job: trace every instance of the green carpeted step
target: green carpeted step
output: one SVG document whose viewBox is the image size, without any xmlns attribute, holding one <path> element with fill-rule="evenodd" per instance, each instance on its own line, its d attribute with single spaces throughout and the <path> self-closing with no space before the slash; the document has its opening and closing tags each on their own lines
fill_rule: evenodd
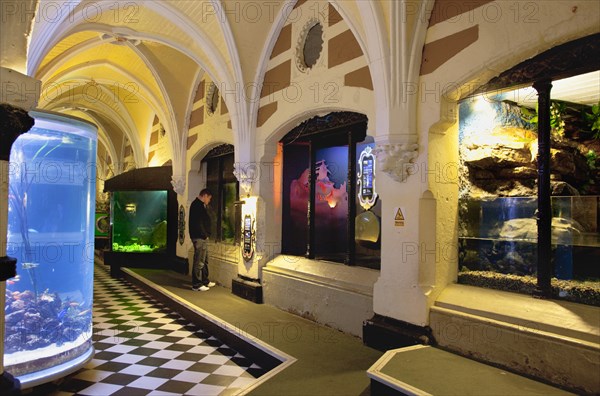
<svg viewBox="0 0 600 396">
<path fill-rule="evenodd" d="M 378 382 L 377 386 L 383 386 L 390 390 L 390 394 L 397 393 L 413 395 L 475 395 L 479 396 L 492 395 L 517 395 L 521 396 L 532 395 L 567 395 L 572 394 L 565 391 L 501 369 L 472 360 L 434 347 L 419 345 L 387 351 L 367 372 L 372 381 Z"/>
</svg>

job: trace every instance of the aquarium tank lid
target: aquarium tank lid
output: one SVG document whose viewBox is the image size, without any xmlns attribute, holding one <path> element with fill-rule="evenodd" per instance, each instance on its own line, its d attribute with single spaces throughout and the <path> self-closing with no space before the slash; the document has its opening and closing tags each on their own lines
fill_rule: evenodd
<svg viewBox="0 0 600 396">
<path fill-rule="evenodd" d="M 135 169 L 122 173 L 105 181 L 104 188 L 104 192 L 123 191 L 138 191 L 167 190 L 172 191 L 173 187 L 171 182 L 172 178 L 172 166 L 162 166 L 160 167 L 150 167 Z"/>
<path fill-rule="evenodd" d="M 86 120 L 66 114 L 44 110 L 37 109 L 29 111 L 29 115 L 34 118 L 35 121 L 34 128 L 46 129 L 51 130 L 55 130 L 66 133 L 69 133 L 85 137 L 93 140 L 97 140 L 97 136 L 98 130 L 96 125 Z"/>
</svg>

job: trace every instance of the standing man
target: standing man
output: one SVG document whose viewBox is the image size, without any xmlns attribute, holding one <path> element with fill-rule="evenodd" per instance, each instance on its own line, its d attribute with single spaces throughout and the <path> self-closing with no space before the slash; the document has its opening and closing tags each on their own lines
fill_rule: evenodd
<svg viewBox="0 0 600 396">
<path fill-rule="evenodd" d="M 211 221 L 208 213 L 207 208 L 212 198 L 212 193 L 206 188 L 201 190 L 198 196 L 192 203 L 190 207 L 189 220 L 189 234 L 194 246 L 194 254 L 192 272 L 192 290 L 197 291 L 207 291 L 211 287 L 215 286 L 215 282 L 210 282 L 208 278 L 208 241 L 211 231 Z"/>
</svg>

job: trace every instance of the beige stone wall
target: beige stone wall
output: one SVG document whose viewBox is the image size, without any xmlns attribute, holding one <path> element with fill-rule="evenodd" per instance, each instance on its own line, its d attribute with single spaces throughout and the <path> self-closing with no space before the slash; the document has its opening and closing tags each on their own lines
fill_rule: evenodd
<svg viewBox="0 0 600 396">
<path fill-rule="evenodd" d="M 124 145 L 122 159 L 123 157 L 122 172 L 126 172 L 133 169 L 136 169 L 136 163 L 132 147 L 130 141 L 125 136 L 126 141 Z"/>
<path fill-rule="evenodd" d="M 271 143 L 276 142 L 295 126 L 312 116 L 338 110 L 348 110 L 366 114 L 370 120 L 374 117 L 373 100 L 373 87 L 366 59 L 357 40 L 347 24 L 333 6 L 325 1 L 299 1 L 283 26 L 272 50 L 265 74 L 259 101 L 259 108 L 256 122 L 257 132 L 257 145 L 267 141 Z M 312 68 L 304 68 L 302 51 L 305 37 L 309 29 L 319 22 L 323 29 L 323 44 L 321 54 Z"/>
<path fill-rule="evenodd" d="M 425 175 L 429 187 L 438 203 L 438 215 L 436 225 L 436 237 L 439 248 L 436 260 L 436 279 L 437 289 L 430 298 L 431 304 L 444 286 L 456 281 L 457 273 L 456 247 L 457 237 L 458 153 L 458 112 L 457 101 L 502 72 L 535 55 L 560 44 L 594 33 L 598 30 L 600 6 L 597 2 L 584 2 L 576 4 L 570 1 L 551 0 L 547 1 L 514 3 L 502 1 L 454 2 L 456 7 L 450 7 L 447 2 L 436 2 L 427 34 L 421 71 L 418 114 L 419 140 L 427 143 L 427 162 L 429 174 Z"/>
<path fill-rule="evenodd" d="M 458 270 L 457 254 L 458 228 L 458 101 L 497 75 L 530 58 L 553 47 L 597 32 L 600 21 L 600 4 L 596 2 L 579 2 L 551 0 L 530 2 L 485 1 L 475 2 L 453 2 L 460 11 L 451 13 L 442 9 L 451 2 L 436 2 L 425 42 L 418 97 L 418 120 L 419 140 L 426 144 L 428 173 L 423 176 L 437 203 L 437 215 L 435 227 L 436 250 L 435 285 L 429 297 L 430 309 L 447 286 L 456 282 Z M 430 323 L 440 344 L 449 349 L 570 387 L 584 387 L 589 390 L 589 384 L 597 379 L 583 378 L 585 369 L 579 363 L 597 359 L 598 344 L 583 351 L 571 346 L 576 342 L 566 342 L 554 334 L 541 337 L 523 328 L 511 326 L 512 318 L 508 316 L 493 324 L 477 322 L 476 329 L 502 334 L 503 339 L 490 344 L 476 332 L 473 342 L 465 343 L 463 338 L 453 339 L 442 331 L 452 326 L 461 333 L 474 327 L 474 322 L 451 312 L 443 312 L 436 307 L 430 313 Z M 536 347 L 534 352 L 521 344 L 534 342 Z M 483 317 L 490 311 L 478 301 Z M 507 294 L 507 300 L 516 300 L 518 295 Z M 553 319 L 558 324 L 563 319 L 558 315 Z M 532 305 L 537 300 L 526 296 Z M 515 359 L 515 353 L 527 352 Z M 524 304 L 522 310 L 529 310 Z"/>
<path fill-rule="evenodd" d="M 257 214 L 257 236 L 256 253 L 251 266 L 245 262 L 238 266 L 238 273 L 246 277 L 262 279 L 265 283 L 265 301 L 293 312 L 309 310 L 305 313 L 318 322 L 337 322 L 335 326 L 359 336 L 362 321 L 372 312 L 368 306 L 359 314 L 347 309 L 350 299 L 345 290 L 325 287 L 316 287 L 321 291 L 306 294 L 306 290 L 313 288 L 302 274 L 296 282 L 290 282 L 272 271 L 273 261 L 281 251 L 282 151 L 278 144 L 279 140 L 300 123 L 310 118 L 338 111 L 351 111 L 367 115 L 369 121 L 367 134 L 373 136 L 369 129 L 374 127 L 375 110 L 373 85 L 367 61 L 359 40 L 333 5 L 326 1 L 298 1 L 277 35 L 265 69 L 260 92 L 250 105 L 258 108 L 255 121 L 254 158 L 259 163 L 258 174 L 252 186 L 252 193 L 258 195 Z M 318 22 L 322 28 L 322 48 L 316 63 L 309 68 L 304 62 L 303 49 L 305 36 Z M 337 277 L 332 271 L 334 267 L 345 273 L 352 269 L 348 266 L 321 263 L 310 270 L 312 275 L 316 271 L 333 283 Z M 313 308 L 321 305 L 323 296 L 321 292 L 332 296 L 332 305 L 318 309 Z M 362 296 L 361 307 L 371 304 L 371 297 Z M 302 301 L 303 307 L 298 309 L 297 302 Z M 379 272 L 373 270 L 375 279 Z M 372 290 L 372 281 L 368 288 Z"/>
<path fill-rule="evenodd" d="M 172 163 L 172 149 L 167 135 L 165 132 L 164 127 L 157 116 L 155 116 L 152 125 L 150 137 L 149 139 L 147 161 L 149 167 L 162 166 L 170 166 Z"/>
<path fill-rule="evenodd" d="M 191 112 L 189 116 L 189 128 L 186 145 L 187 149 L 188 164 L 201 151 L 203 152 L 202 157 L 213 147 L 222 143 L 226 143 L 233 144 L 234 140 L 230 116 L 226 105 L 222 97 L 222 86 L 219 82 L 213 83 L 219 91 L 219 100 L 214 112 L 210 111 L 207 95 L 211 95 L 213 82 L 206 73 L 199 82 Z"/>
<path fill-rule="evenodd" d="M 201 161 L 211 149 L 223 143 L 234 144 L 234 133 L 232 129 L 230 114 L 221 94 L 223 85 L 216 82 L 214 86 L 219 90 L 219 99 L 213 112 L 209 107 L 208 96 L 213 92 L 213 82 L 207 74 L 203 74 L 200 78 L 189 116 L 189 128 L 186 143 L 186 190 L 184 194 L 178 196 L 179 205 L 183 205 L 186 209 L 186 217 L 189 212 L 189 206 L 200 190 L 205 186 L 206 169 L 201 166 Z M 216 260 L 216 256 L 225 261 L 237 259 L 237 250 L 232 250 L 231 245 L 223 245 L 217 244 L 211 247 L 211 257 Z M 191 246 L 186 229 L 186 240 L 183 245 L 177 244 L 177 256 L 182 257 L 187 257 Z M 225 285 L 231 284 L 223 279 L 217 279 L 221 283 Z"/>
</svg>

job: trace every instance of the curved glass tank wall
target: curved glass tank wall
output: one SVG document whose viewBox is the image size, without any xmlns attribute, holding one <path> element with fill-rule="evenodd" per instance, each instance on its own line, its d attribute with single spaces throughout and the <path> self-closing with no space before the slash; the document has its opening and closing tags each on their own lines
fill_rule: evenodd
<svg viewBox="0 0 600 396">
<path fill-rule="evenodd" d="M 7 280 L 4 361 L 7 371 L 19 378 L 24 389 L 62 377 L 80 368 L 93 356 L 92 335 L 92 317 L 95 195 L 95 169 L 97 129 L 94 125 L 79 119 L 53 113 L 33 111 L 29 113 L 35 120 L 35 125 L 29 132 L 20 136 L 13 145 L 10 156 L 9 174 L 8 255 L 17 258 L 17 277 Z"/>
</svg>

